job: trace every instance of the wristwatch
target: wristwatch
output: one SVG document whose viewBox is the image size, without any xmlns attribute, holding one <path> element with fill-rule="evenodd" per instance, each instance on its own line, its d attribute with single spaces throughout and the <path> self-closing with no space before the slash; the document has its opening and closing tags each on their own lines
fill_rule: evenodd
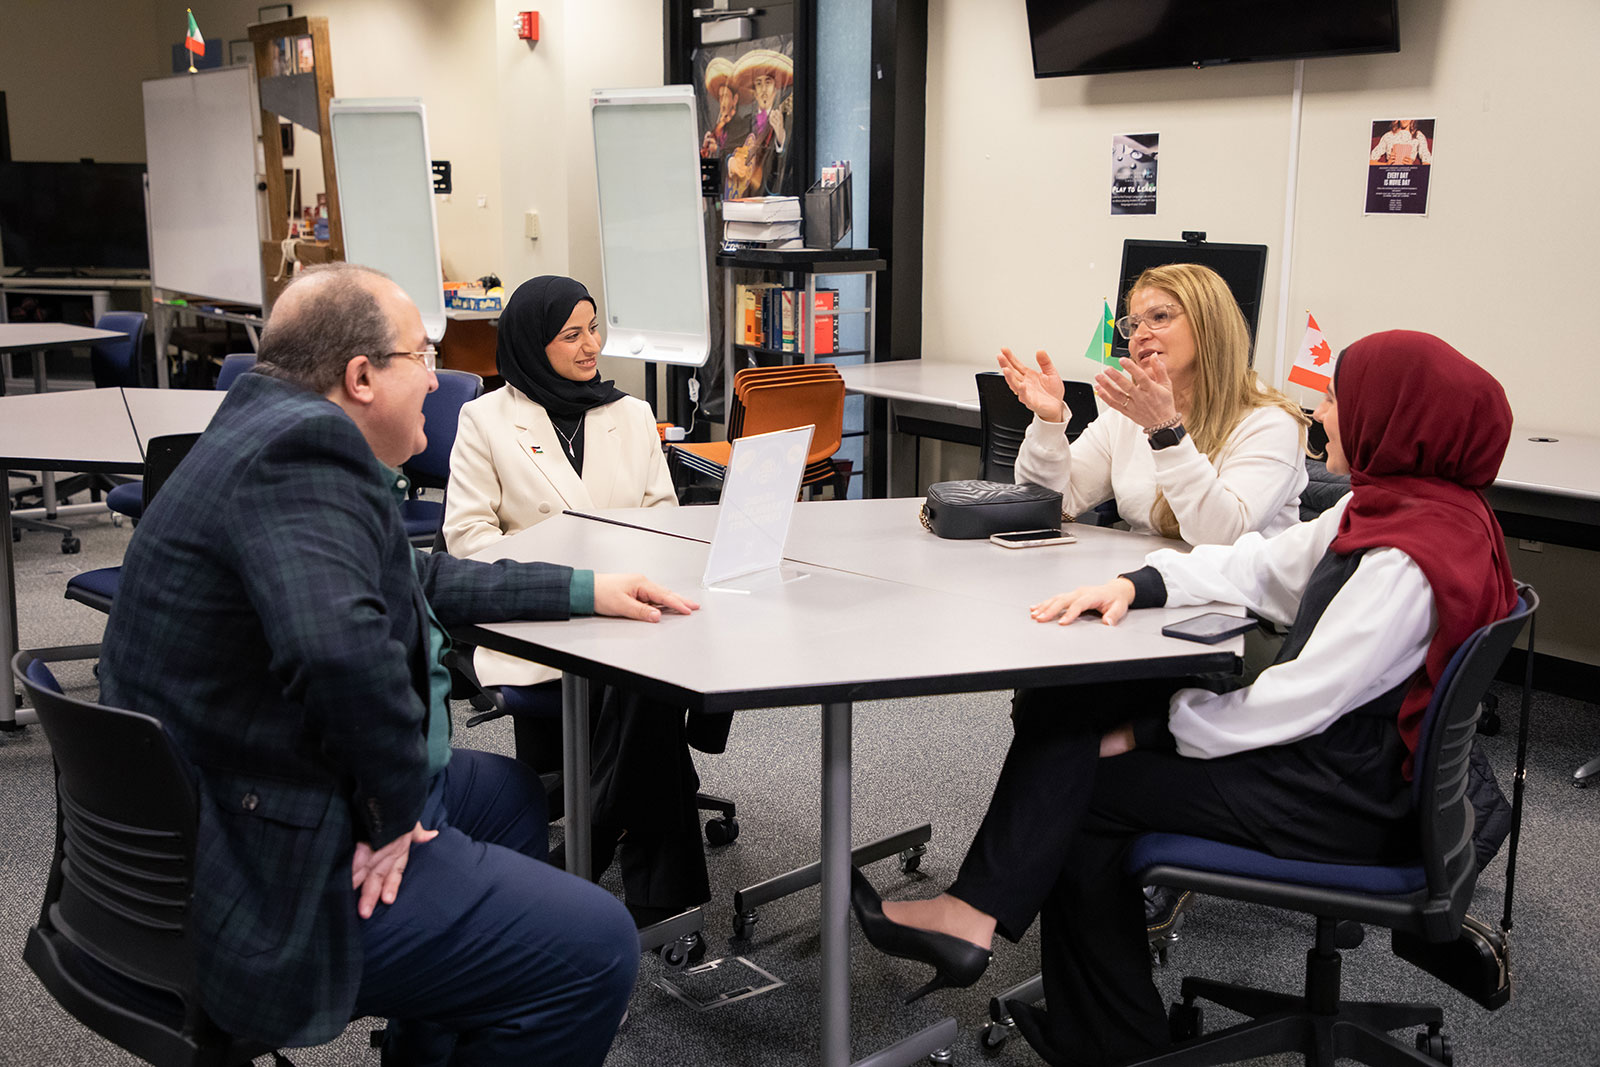
<svg viewBox="0 0 1600 1067">
<path fill-rule="evenodd" d="M 1179 423 L 1172 426 L 1162 428 L 1155 430 L 1149 434 L 1149 443 L 1153 450 L 1160 450 L 1177 445 L 1186 436 L 1187 432 L 1183 424 Z"/>
</svg>

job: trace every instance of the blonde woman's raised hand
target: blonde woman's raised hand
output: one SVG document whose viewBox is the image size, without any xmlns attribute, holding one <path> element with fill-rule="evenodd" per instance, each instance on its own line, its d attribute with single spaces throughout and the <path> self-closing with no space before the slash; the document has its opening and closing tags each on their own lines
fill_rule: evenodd
<svg viewBox="0 0 1600 1067">
<path fill-rule="evenodd" d="M 1068 412 L 1063 400 L 1065 390 L 1062 380 L 1047 352 L 1041 350 L 1036 353 L 1037 369 L 1031 368 L 1015 357 L 1009 349 L 1003 347 L 996 361 L 1008 385 L 1021 402 L 1039 417 L 1054 422 L 1067 422 Z"/>
</svg>

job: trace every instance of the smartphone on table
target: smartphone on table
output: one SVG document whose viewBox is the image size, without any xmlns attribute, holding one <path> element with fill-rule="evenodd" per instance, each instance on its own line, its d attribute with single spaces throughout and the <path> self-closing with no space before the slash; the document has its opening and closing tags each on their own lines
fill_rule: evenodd
<svg viewBox="0 0 1600 1067">
<path fill-rule="evenodd" d="M 1215 644 L 1254 629 L 1259 625 L 1254 618 L 1210 612 L 1164 626 L 1161 631 L 1162 635 L 1209 644 Z"/>
<path fill-rule="evenodd" d="M 1002 547 L 1015 549 L 1074 543 L 1076 539 L 1072 534 L 1054 528 L 991 534 L 989 541 Z"/>
</svg>

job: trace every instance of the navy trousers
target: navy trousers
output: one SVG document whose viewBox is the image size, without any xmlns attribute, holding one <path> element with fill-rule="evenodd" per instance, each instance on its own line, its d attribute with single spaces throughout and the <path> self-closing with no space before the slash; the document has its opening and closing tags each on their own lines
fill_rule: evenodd
<svg viewBox="0 0 1600 1067">
<path fill-rule="evenodd" d="M 640 950 L 633 922 L 622 905 L 602 889 L 547 864 L 546 802 L 536 774 L 512 759 L 459 748 L 433 784 L 420 822 L 441 833 L 429 842 L 413 845 L 395 904 L 379 907 L 363 925 L 364 967 L 356 1013 L 389 1018 L 382 1058 L 385 1067 L 509 1064 L 600 1064 L 610 1047 L 634 985 Z"/>
</svg>

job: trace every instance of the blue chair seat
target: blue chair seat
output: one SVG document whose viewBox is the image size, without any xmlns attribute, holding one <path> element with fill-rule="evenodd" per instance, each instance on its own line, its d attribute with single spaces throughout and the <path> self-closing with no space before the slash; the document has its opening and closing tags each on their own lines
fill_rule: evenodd
<svg viewBox="0 0 1600 1067">
<path fill-rule="evenodd" d="M 119 587 L 121 566 L 115 566 L 88 571 L 75 576 L 68 581 L 64 596 L 68 599 L 75 600 L 108 614 Z"/>
<path fill-rule="evenodd" d="M 402 502 L 402 515 L 408 537 L 415 543 L 422 539 L 430 540 L 439 530 L 442 524 L 444 509 L 443 502 L 420 499 L 408 499 Z"/>
<path fill-rule="evenodd" d="M 1263 852 L 1183 834 L 1151 833 L 1141 836 L 1130 850 L 1127 863 L 1130 870 L 1144 870 L 1158 864 L 1259 880 L 1387 896 L 1408 895 L 1426 888 L 1426 873 L 1420 864 L 1401 866 L 1350 865 L 1280 859 Z"/>
<path fill-rule="evenodd" d="M 143 481 L 134 481 L 117 485 L 106 493 L 105 502 L 110 510 L 137 521 L 142 517 L 143 507 Z"/>
</svg>

